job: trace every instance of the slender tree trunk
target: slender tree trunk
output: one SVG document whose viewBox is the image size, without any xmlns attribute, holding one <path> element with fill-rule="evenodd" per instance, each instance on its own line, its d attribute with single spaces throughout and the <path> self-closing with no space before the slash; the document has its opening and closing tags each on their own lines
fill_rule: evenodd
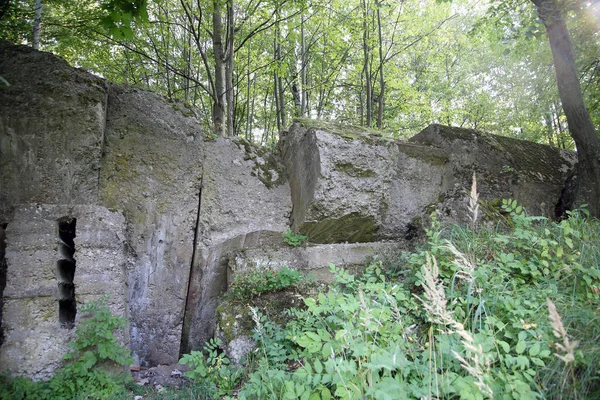
<svg viewBox="0 0 600 400">
<path fill-rule="evenodd" d="M 282 127 L 280 108 L 279 101 L 279 97 L 278 92 L 279 94 L 278 83 L 277 75 L 275 72 L 273 76 L 274 80 L 274 99 L 277 124 L 277 127 L 278 131 L 281 131 L 281 125 Z"/>
<path fill-rule="evenodd" d="M 571 41 L 565 21 L 562 17 L 557 0 L 531 0 L 536 6 L 540 17 L 546 28 L 553 56 L 559 94 L 568 124 L 570 133 L 576 144 L 578 156 L 578 163 L 576 167 L 576 172 L 570 183 L 565 185 L 562 202 L 557 208 L 557 213 L 584 204 L 588 204 L 588 209 L 593 216 L 600 217 L 600 139 L 584 103 Z"/>
<path fill-rule="evenodd" d="M 39 50 L 40 40 L 40 35 L 42 15 L 42 0 L 36 0 L 35 16 L 34 20 L 33 31 L 33 41 L 32 45 L 34 49 Z"/>
<path fill-rule="evenodd" d="M 251 50 L 251 38 L 248 43 L 247 60 L 247 64 L 246 77 L 247 81 L 246 102 L 248 111 L 247 114 L 245 130 L 245 136 L 246 140 L 250 140 L 249 132 L 250 130 L 249 125 L 250 127 L 251 112 L 254 111 L 250 109 L 251 89 L 251 73 L 250 69 L 251 53 L 250 48 Z"/>
<path fill-rule="evenodd" d="M 303 118 L 307 112 L 307 79 L 306 70 L 307 66 L 306 51 L 305 35 L 304 31 L 305 21 L 304 15 L 302 15 L 301 22 L 301 111 L 300 113 Z"/>
<path fill-rule="evenodd" d="M 275 93 L 278 118 L 278 132 L 281 132 L 286 126 L 285 106 L 284 101 L 284 97 L 283 80 L 278 71 L 275 74 Z M 275 60 L 278 67 L 279 67 L 282 59 L 281 54 L 280 34 L 280 30 L 279 23 L 276 24 L 275 33 L 274 44 Z"/>
<path fill-rule="evenodd" d="M 367 0 L 362 0 L 363 26 L 363 48 L 364 62 L 363 66 L 365 79 L 366 99 L 366 126 L 371 127 L 373 113 L 372 108 L 373 104 L 372 95 L 372 83 L 370 65 L 370 48 L 369 43 L 368 20 Z"/>
<path fill-rule="evenodd" d="M 222 21 L 222 8 L 220 0 L 214 0 L 213 5 L 213 47 L 215 62 L 215 90 L 213 102 L 213 128 L 216 135 L 225 136 L 227 132 L 225 121 L 226 95 L 225 80 L 226 82 L 225 52 L 222 35 L 223 24 Z"/>
<path fill-rule="evenodd" d="M 381 2 L 378 0 L 375 3 L 377 10 L 378 38 L 379 56 L 379 72 L 380 90 L 378 102 L 378 109 L 377 128 L 382 130 L 383 122 L 383 116 L 385 97 L 385 89 L 384 68 L 384 64 L 383 43 L 382 30 L 380 10 L 381 8 Z"/>
<path fill-rule="evenodd" d="M 226 47 L 225 61 L 226 63 L 226 97 L 227 119 L 227 136 L 234 136 L 235 124 L 235 101 L 233 80 L 234 66 L 234 23 L 233 0 L 229 0 L 227 3 L 227 24 Z"/>
</svg>

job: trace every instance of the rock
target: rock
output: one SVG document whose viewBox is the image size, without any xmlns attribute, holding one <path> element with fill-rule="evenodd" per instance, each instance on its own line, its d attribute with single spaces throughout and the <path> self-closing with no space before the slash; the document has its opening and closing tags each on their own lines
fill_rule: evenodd
<svg viewBox="0 0 600 400">
<path fill-rule="evenodd" d="M 439 196 L 451 183 L 447 155 L 439 150 L 422 147 L 415 149 L 413 145 L 377 138 L 372 138 L 361 132 L 352 132 L 350 128 L 333 130 L 294 123 L 283 141 L 283 155 L 289 176 L 293 205 L 291 220 L 293 229 L 308 236 L 310 241 L 318 243 L 367 242 L 390 239 L 403 239 L 408 222 L 422 211 L 423 206 L 436 201 Z"/>
<path fill-rule="evenodd" d="M 560 198 L 562 188 L 568 174 L 574 167 L 577 160 L 575 152 L 557 149 L 544 145 L 512 138 L 485 134 L 475 130 L 443 126 L 434 124 L 428 127 L 412 138 L 410 142 L 437 148 L 448 154 L 449 165 L 452 169 L 454 188 L 445 192 L 439 207 L 448 219 L 458 222 L 467 222 L 470 218 L 466 209 L 473 171 L 477 174 L 478 190 L 482 201 L 491 201 L 497 199 L 516 199 L 531 215 L 541 215 L 551 218 L 555 217 L 555 208 Z"/>
<path fill-rule="evenodd" d="M 98 173 L 102 153 L 108 86 L 104 80 L 81 70 L 71 68 L 62 60 L 50 54 L 36 51 L 26 46 L 15 46 L 5 41 L 0 41 L 0 74 L 11 86 L 0 86 L 0 209 L 0 223 L 9 222 L 12 206 L 29 203 L 52 204 L 98 204 Z"/>
<path fill-rule="evenodd" d="M 178 361 L 189 276 L 194 248 L 194 237 L 196 229 L 203 164 L 203 150 L 202 134 L 198 122 L 191 111 L 177 104 L 170 104 L 154 93 L 112 84 L 108 104 L 104 152 L 101 166 L 99 184 L 100 199 L 105 206 L 119 208 L 127 217 L 127 238 L 134 256 L 128 268 L 130 291 L 131 346 L 136 362 L 143 365 L 170 364 Z"/>
<path fill-rule="evenodd" d="M 394 242 L 371 242 L 367 243 L 325 244 L 294 248 L 289 246 L 270 248 L 260 248 L 240 250 L 232 254 L 229 259 L 229 282 L 235 279 L 236 274 L 269 270 L 279 270 L 283 265 L 307 274 L 311 274 L 316 281 L 330 282 L 332 278 L 330 271 L 331 264 L 341 267 L 350 267 L 363 266 L 376 257 L 381 257 L 401 250 L 404 245 Z"/>
<path fill-rule="evenodd" d="M 561 151 L 545 146 L 520 140 L 484 134 L 471 130 L 432 125 L 417 135 L 408 143 L 389 139 L 373 138 L 351 128 L 320 126 L 314 123 L 306 126 L 296 122 L 283 140 L 283 157 L 288 171 L 293 205 L 291 223 L 294 230 L 309 236 L 310 241 L 319 243 L 366 242 L 381 240 L 400 240 L 412 235 L 413 221 L 437 208 L 441 209 L 445 217 L 455 222 L 468 222 L 470 218 L 466 209 L 473 171 L 477 174 L 481 201 L 487 201 L 500 198 L 513 198 L 523 204 L 532 213 L 552 216 L 567 174 L 573 167 L 576 158 L 573 152 Z"/>
<path fill-rule="evenodd" d="M 282 168 L 273 157 L 261 156 L 264 160 L 271 158 L 267 164 L 257 164 L 255 160 L 261 151 L 244 140 L 219 138 L 214 141 L 206 143 L 203 180 L 202 199 L 199 214 L 198 240 L 196 244 L 196 256 L 191 274 L 181 351 L 186 352 L 192 349 L 199 349 L 215 334 L 215 314 L 219 301 L 219 297 L 227 290 L 227 268 L 230 253 L 240 249 L 275 245 L 282 243 L 282 232 L 288 229 L 288 218 L 291 211 L 289 188 L 285 180 L 274 182 L 270 179 L 264 179 Z"/>
</svg>

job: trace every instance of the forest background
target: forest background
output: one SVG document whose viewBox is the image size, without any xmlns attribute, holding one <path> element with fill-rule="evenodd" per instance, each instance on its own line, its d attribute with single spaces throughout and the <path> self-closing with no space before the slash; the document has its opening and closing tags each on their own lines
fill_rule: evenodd
<svg viewBox="0 0 600 400">
<path fill-rule="evenodd" d="M 272 144 L 295 117 L 321 118 L 381 130 L 395 137 L 410 137 L 432 122 L 477 129 L 490 133 L 511 136 L 570 149 L 574 147 L 557 91 L 550 46 L 534 5 L 529 1 L 469 1 L 295 0 L 133 0 L 82 1 L 78 0 L 4 0 L 0 6 L 0 38 L 54 52 L 72 64 L 114 81 L 156 91 L 170 99 L 184 101 L 192 107 L 208 131 L 215 135 L 242 136 L 261 144 Z M 595 126 L 600 125 L 600 1 L 564 1 L 562 13 L 570 30 L 585 102 Z"/>
</svg>

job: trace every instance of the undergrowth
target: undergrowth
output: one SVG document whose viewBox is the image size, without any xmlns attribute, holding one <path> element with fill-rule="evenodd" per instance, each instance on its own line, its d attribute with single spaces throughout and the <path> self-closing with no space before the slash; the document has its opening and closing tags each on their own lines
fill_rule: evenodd
<svg viewBox="0 0 600 400">
<path fill-rule="evenodd" d="M 245 374 L 237 387 L 218 393 L 240 399 L 414 399 L 425 398 L 456 399 L 581 399 L 600 398 L 600 318 L 600 222 L 585 217 L 585 211 L 573 212 L 569 219 L 558 222 L 528 215 L 516 202 L 507 200 L 502 203 L 502 221 L 493 229 L 485 229 L 473 221 L 470 227 L 452 226 L 442 227 L 433 216 L 433 227 L 427 232 L 428 242 L 417 251 L 400 256 L 407 274 L 400 274 L 397 267 L 390 269 L 381 261 L 372 263 L 360 277 L 331 265 L 336 282 L 315 296 L 304 298 L 304 308 L 290 310 L 287 325 L 277 325 L 254 307 L 249 310 L 255 323 L 254 338 L 258 347 L 248 356 Z"/>
<path fill-rule="evenodd" d="M 132 380 L 124 368 L 134 361 L 127 349 L 119 344 L 114 333 L 125 329 L 127 319 L 113 315 L 103 299 L 84 304 L 79 311 L 84 316 L 76 330 L 76 338 L 68 344 L 73 350 L 64 356 L 65 366 L 58 370 L 50 380 L 36 382 L 20 377 L 11 380 L 7 377 L 0 377 L 0 399 L 41 399 L 63 399 L 67 400 L 76 399 L 112 399 L 123 396 L 127 393 L 125 385 Z"/>
<path fill-rule="evenodd" d="M 304 307 L 289 310 L 286 324 L 277 324 L 256 308 L 249 307 L 248 312 L 254 322 L 255 350 L 247 355 L 244 367 L 234 366 L 220 349 L 218 341 L 210 341 L 204 352 L 192 352 L 181 360 L 192 367 L 187 376 L 199 385 L 196 392 L 186 389 L 194 398 L 247 399 L 476 399 L 600 399 L 600 221 L 586 218 L 585 211 L 574 211 L 568 219 L 557 222 L 529 215 L 514 201 L 507 200 L 502 203 L 502 220 L 494 229 L 486 229 L 477 224 L 476 207 L 470 205 L 474 218 L 469 227 L 440 225 L 433 215 L 426 243 L 417 250 L 398 256 L 404 272 L 381 261 L 372 262 L 361 275 L 331 265 L 335 281 L 314 296 L 304 297 Z M 75 393 L 81 398 L 100 398 L 110 392 L 113 398 L 121 398 L 126 387 L 119 379 L 94 372 L 101 357 L 124 364 L 128 357 L 112 346 L 108 353 L 83 341 L 75 343 L 69 365 L 51 381 L 31 389 L 25 381 L 12 380 L 7 387 L 22 398 L 49 398 L 46 394 L 61 387 L 62 393 L 53 398 L 66 398 Z M 281 286 L 296 284 L 299 277 L 295 271 L 284 270 L 283 275 L 254 276 L 244 283 L 262 287 L 247 291 L 240 282 L 238 295 L 247 298 Z M 116 326 L 109 325 L 96 332 L 86 331 L 83 337 L 108 338 Z M 113 321 L 96 311 L 95 327 L 101 321 Z"/>
</svg>

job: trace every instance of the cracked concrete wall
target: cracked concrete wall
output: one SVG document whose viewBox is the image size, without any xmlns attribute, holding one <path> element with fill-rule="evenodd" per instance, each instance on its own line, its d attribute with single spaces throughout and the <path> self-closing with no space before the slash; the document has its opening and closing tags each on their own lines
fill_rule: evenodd
<svg viewBox="0 0 600 400">
<path fill-rule="evenodd" d="M 131 321 L 131 347 L 139 364 L 172 364 L 178 360 L 189 276 L 194 248 L 203 160 L 203 134 L 194 113 L 179 103 L 171 103 L 153 93 L 111 84 L 86 72 L 72 68 L 56 56 L 0 41 L 0 73 L 12 86 L 0 87 L 0 224 L 6 228 L 8 247 L 17 240 L 15 222 L 27 225 L 27 221 L 14 213 L 26 204 L 37 203 L 43 207 L 71 207 L 83 204 L 91 212 L 100 205 L 122 213 L 125 223 L 121 236 L 126 257 L 126 276 L 108 268 L 103 270 L 104 277 L 118 287 L 128 285 L 128 296 L 114 299 Z M 16 324 L 11 315 L 16 308 L 11 293 L 19 284 L 16 276 L 9 274 L 4 297 L 2 326 L 8 336 L 2 348 L 11 349 L 17 336 L 9 336 L 15 325 L 24 324 L 43 332 L 58 328 L 59 323 L 52 318 L 38 319 L 37 305 L 26 309 Z M 33 285 L 29 298 L 39 297 L 41 309 L 54 308 L 58 303 L 58 294 L 45 292 L 40 285 Z M 45 259 L 45 265 L 54 265 L 54 243 L 50 240 L 38 259 L 27 258 L 33 268 Z M 62 355 L 58 350 L 39 359 L 45 372 L 59 366 Z M 11 256 L 10 250 L 3 271 L 10 271 L 24 261 Z M 39 373 L 31 367 L 10 370 L 46 378 L 47 373 Z M 96 275 L 87 275 L 78 264 L 76 276 L 100 283 Z M 56 273 L 46 269 L 45 278 L 50 286 L 59 279 Z M 105 260 L 92 257 L 97 266 L 101 266 Z M 76 281 L 75 292 L 84 282 Z"/>
<path fill-rule="evenodd" d="M 268 246 L 282 243 L 282 232 L 287 231 L 291 205 L 290 192 L 280 162 L 264 151 L 239 138 L 233 139 L 219 138 L 205 143 L 205 156 L 198 234 L 196 246 L 196 255 L 191 273 L 182 343 L 182 352 L 201 348 L 204 342 L 211 338 L 215 329 L 215 312 L 220 296 L 227 288 L 227 268 L 229 256 L 233 251 L 245 248 Z"/>
<path fill-rule="evenodd" d="M 101 168 L 99 191 L 102 204 L 121 210 L 127 219 L 128 243 L 132 252 L 131 264 L 129 268 L 131 337 L 131 346 L 137 363 L 144 365 L 169 364 L 178 362 L 183 322 L 197 221 L 204 155 L 203 136 L 198 122 L 190 110 L 178 104 L 170 104 L 157 94 L 111 84 L 108 104 L 104 152 Z"/>
<path fill-rule="evenodd" d="M 74 297 L 78 308 L 86 302 L 109 296 L 107 304 L 115 315 L 127 316 L 127 286 L 126 271 L 127 257 L 125 245 L 125 220 L 119 212 L 112 212 L 101 206 L 77 205 L 37 205 L 15 206 L 14 215 L 6 229 L 6 239 L 7 285 L 4 291 L 3 326 L 5 341 L 0 350 L 0 365 L 12 375 L 26 375 L 36 380 L 50 378 L 57 369 L 64 364 L 62 356 L 71 349 L 66 344 L 73 338 L 75 330 L 70 325 L 60 324 L 60 305 L 58 301 L 61 297 L 59 270 L 58 264 L 62 257 L 59 253 L 58 220 L 64 217 L 75 218 L 77 226 L 74 239 L 76 267 L 72 280 L 75 288 Z M 128 335 L 120 338 L 122 344 L 127 345 L 129 341 Z M 76 313 L 74 321 L 75 327 L 81 318 L 81 313 Z"/>
<path fill-rule="evenodd" d="M 10 371 L 45 379 L 59 364 L 71 331 L 60 327 L 60 277 L 57 271 L 57 218 L 77 218 L 75 289 L 76 304 L 109 292 L 113 309 L 131 320 L 129 344 L 139 365 L 175 364 L 181 352 L 198 349 L 215 333 L 215 314 L 221 295 L 237 270 L 253 266 L 289 265 L 298 269 L 318 271 L 325 280 L 327 262 L 357 262 L 370 252 L 390 248 L 413 235 L 415 220 L 437 208 L 445 219 L 467 221 L 466 204 L 473 171 L 478 173 L 481 198 L 514 197 L 532 210 L 550 215 L 563 181 L 575 160 L 574 154 L 542 146 L 462 129 L 432 125 L 408 143 L 379 137 L 355 128 L 311 121 L 294 124 L 280 145 L 281 154 L 272 154 L 239 138 L 205 139 L 194 111 L 149 92 L 113 84 L 73 68 L 55 56 L 0 41 L 0 74 L 13 85 L 0 88 L 0 243 L 0 288 L 6 272 L 1 320 L 6 339 L 0 350 L 0 366 L 11 365 Z M 301 250 L 286 248 L 281 235 L 290 227 L 307 234 L 313 245 Z"/>
</svg>

